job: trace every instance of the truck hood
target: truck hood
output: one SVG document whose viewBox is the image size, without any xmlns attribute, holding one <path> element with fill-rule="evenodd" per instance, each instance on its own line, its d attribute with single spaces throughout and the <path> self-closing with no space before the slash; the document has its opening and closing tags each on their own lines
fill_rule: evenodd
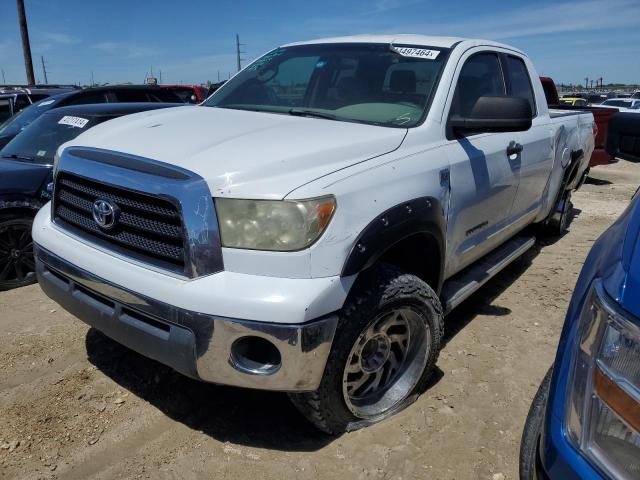
<svg viewBox="0 0 640 480">
<path fill-rule="evenodd" d="M 397 149 L 406 135 L 406 129 L 381 127 L 356 123 L 292 116 L 288 115 L 195 106 L 139 113 L 119 118 L 94 127 L 65 145 L 99 148 L 132 154 L 172 164 L 195 172 L 207 181 L 213 196 L 264 199 L 281 199 L 295 189 L 322 176 Z"/>
<path fill-rule="evenodd" d="M 605 256 L 608 268 L 604 269 L 603 274 L 604 286 L 608 294 L 618 302 L 626 310 L 640 318 L 640 188 L 634 196 L 626 210 L 608 231 L 609 235 L 606 240 L 609 250 Z"/>
</svg>

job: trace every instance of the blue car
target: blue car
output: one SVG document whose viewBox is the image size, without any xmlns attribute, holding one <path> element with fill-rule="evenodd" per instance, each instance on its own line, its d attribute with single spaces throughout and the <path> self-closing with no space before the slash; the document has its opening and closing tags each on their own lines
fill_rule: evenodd
<svg viewBox="0 0 640 480">
<path fill-rule="evenodd" d="M 611 478 L 618 479 L 640 479 L 640 194 L 638 190 L 625 212 L 595 243 L 586 260 L 574 291 L 563 329 L 554 365 L 543 381 L 535 397 L 526 422 L 520 452 L 520 479 L 544 479 L 559 480 Z"/>
</svg>

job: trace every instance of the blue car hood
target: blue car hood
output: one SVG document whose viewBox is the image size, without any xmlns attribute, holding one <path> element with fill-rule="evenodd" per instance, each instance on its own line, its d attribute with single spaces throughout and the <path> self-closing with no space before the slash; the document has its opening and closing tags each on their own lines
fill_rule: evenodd
<svg viewBox="0 0 640 480">
<path fill-rule="evenodd" d="M 603 274 L 604 287 L 609 295 L 619 303 L 625 309 L 640 319 L 640 189 L 634 196 L 630 204 L 620 218 L 612 228 L 613 232 L 607 243 L 610 245 L 608 263 L 608 268 L 604 269 Z"/>
</svg>

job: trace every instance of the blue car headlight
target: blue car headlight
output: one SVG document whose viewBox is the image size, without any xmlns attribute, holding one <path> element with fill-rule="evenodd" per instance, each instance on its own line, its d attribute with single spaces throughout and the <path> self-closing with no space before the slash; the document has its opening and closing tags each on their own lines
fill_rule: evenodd
<svg viewBox="0 0 640 480">
<path fill-rule="evenodd" d="M 583 308 L 578 325 L 576 350 L 573 357 L 569 382 L 568 401 L 566 415 L 566 428 L 570 441 L 595 465 L 609 476 L 624 479 L 640 479 L 640 322 L 619 308 L 605 293 L 600 281 L 596 281 Z"/>
</svg>

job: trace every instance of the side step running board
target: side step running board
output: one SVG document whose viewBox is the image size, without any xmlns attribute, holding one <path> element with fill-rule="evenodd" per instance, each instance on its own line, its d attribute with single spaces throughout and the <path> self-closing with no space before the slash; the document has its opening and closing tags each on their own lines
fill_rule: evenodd
<svg viewBox="0 0 640 480">
<path fill-rule="evenodd" d="M 528 236 L 519 236 L 508 241 L 451 278 L 444 283 L 441 297 L 447 314 L 498 273 L 531 248 L 535 243 L 535 238 Z"/>
</svg>

